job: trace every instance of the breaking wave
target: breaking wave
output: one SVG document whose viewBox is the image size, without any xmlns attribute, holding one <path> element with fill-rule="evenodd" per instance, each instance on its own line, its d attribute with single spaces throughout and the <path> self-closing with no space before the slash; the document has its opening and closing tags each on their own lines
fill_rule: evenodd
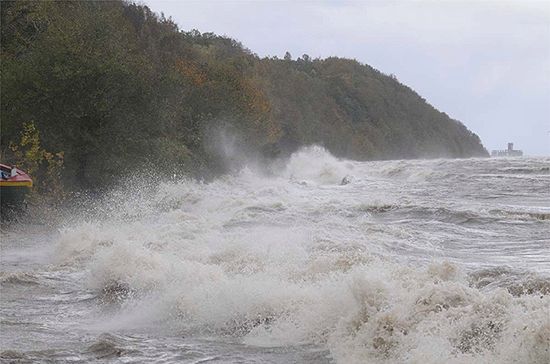
<svg viewBox="0 0 550 364">
<path fill-rule="evenodd" d="M 152 326 L 193 336 L 203 335 L 236 338 L 247 344 L 262 347 L 313 345 L 327 348 L 337 363 L 391 362 L 510 363 L 546 363 L 550 354 L 550 284 L 546 273 L 526 272 L 497 264 L 486 268 L 482 259 L 462 263 L 458 257 L 449 259 L 432 253 L 448 241 L 458 244 L 456 238 L 438 237 L 444 232 L 474 235 L 455 256 L 470 252 L 475 240 L 487 238 L 465 222 L 475 221 L 499 232 L 502 226 L 532 227 L 512 216 L 467 202 L 459 207 L 456 201 L 444 201 L 429 193 L 423 196 L 402 192 L 403 185 L 388 186 L 388 181 L 406 173 L 405 181 L 424 181 L 435 173 L 451 175 L 456 166 L 447 166 L 451 161 L 391 162 L 362 163 L 339 160 L 318 147 L 310 147 L 293 155 L 286 166 L 269 178 L 246 169 L 236 176 L 228 176 L 209 183 L 186 181 L 162 184 L 150 195 L 117 204 L 124 208 L 104 220 L 78 223 L 62 229 L 56 249 L 57 263 L 87 270 L 87 288 L 96 291 L 102 305 L 114 306 L 104 330 L 126 329 Z M 115 357 L 122 352 L 114 339 L 107 337 L 89 348 L 98 357 Z M 409 249 L 395 254 L 394 240 L 423 250 L 419 258 Z M 536 215 L 533 223 L 548 224 Z M 347 175 L 352 183 L 341 185 Z M 461 170 L 452 178 L 463 178 Z M 427 236 L 425 242 L 414 236 Z"/>
<path fill-rule="evenodd" d="M 9 284 L 18 285 L 35 285 L 39 284 L 36 276 L 31 273 L 17 271 L 19 272 L 0 272 L 0 286 Z"/>
<path fill-rule="evenodd" d="M 303 149 L 292 155 L 287 163 L 286 167 L 280 175 L 289 179 L 292 181 L 321 184 L 341 184 L 344 178 L 353 173 L 355 162 L 340 160 L 327 153 L 326 150 L 318 146 L 311 146 Z"/>
</svg>

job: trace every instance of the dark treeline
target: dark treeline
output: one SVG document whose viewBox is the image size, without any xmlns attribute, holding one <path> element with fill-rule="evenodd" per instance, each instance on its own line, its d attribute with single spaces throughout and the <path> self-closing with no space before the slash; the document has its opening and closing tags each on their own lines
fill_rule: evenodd
<svg viewBox="0 0 550 364">
<path fill-rule="evenodd" d="M 459 122 L 438 111 L 407 86 L 367 65 L 341 58 L 311 59 L 307 54 L 293 61 L 288 53 L 283 59 L 258 57 L 235 40 L 210 33 L 180 31 L 173 21 L 150 11 L 148 7 L 120 1 L 18 2 L 1 1 L 1 134 L 2 160 L 21 163 L 34 158 L 34 163 L 63 164 L 62 179 L 69 189 L 105 186 L 121 175 L 145 166 L 154 165 L 195 175 L 215 174 L 223 171 L 223 166 L 208 140 L 213 131 L 222 128 L 236 134 L 249 151 L 268 157 L 292 152 L 304 144 L 321 144 L 337 156 L 363 160 L 376 159 L 483 156 L 487 154 L 478 137 Z M 49 171 L 38 166 L 35 171 Z"/>
</svg>

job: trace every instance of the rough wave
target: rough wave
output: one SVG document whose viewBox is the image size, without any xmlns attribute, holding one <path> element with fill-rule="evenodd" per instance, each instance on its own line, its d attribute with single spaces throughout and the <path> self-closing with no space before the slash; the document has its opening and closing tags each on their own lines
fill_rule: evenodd
<svg viewBox="0 0 550 364">
<path fill-rule="evenodd" d="M 27 272 L 23 272 L 17 271 L 19 272 L 0 272 L 0 285 L 5 285 L 9 284 L 18 285 L 35 285 L 39 284 L 36 276 L 31 273 Z"/>
<path fill-rule="evenodd" d="M 472 163 L 434 161 L 358 163 L 338 160 L 317 146 L 293 154 L 286 167 L 268 178 L 248 170 L 208 183 L 185 181 L 163 184 L 153 193 L 130 203 L 118 202 L 119 210 L 108 219 L 74 224 L 62 230 L 56 249 L 57 264 L 88 271 L 87 288 L 97 292 L 102 305 L 118 305 L 110 314 L 108 330 L 154 326 L 196 336 L 205 335 L 236 338 L 249 345 L 264 347 L 315 345 L 327 348 L 338 363 L 448 362 L 453 363 L 546 363 L 550 354 L 550 300 L 548 278 L 543 271 L 520 274 L 522 268 L 512 269 L 500 264 L 507 256 L 497 256 L 492 268 L 485 268 L 486 229 L 493 229 L 492 238 L 507 231 L 502 244 L 514 233 L 520 235 L 525 231 L 543 231 L 548 221 L 537 218 L 525 221 L 525 214 L 499 214 L 475 198 L 476 189 L 463 191 L 457 200 L 444 199 L 449 193 L 442 184 L 437 191 L 415 190 L 411 185 L 430 182 L 435 173 L 455 180 L 464 178 L 472 168 L 483 172 L 483 161 Z M 513 246 L 519 253 L 528 245 L 530 254 L 544 265 L 544 239 L 531 234 L 531 244 Z M 101 342 L 89 350 L 105 356 L 119 355 L 117 344 Z M 351 174 L 354 183 L 341 186 L 342 179 Z"/>
<path fill-rule="evenodd" d="M 302 149 L 291 156 L 280 176 L 288 178 L 292 181 L 320 184 L 341 184 L 344 178 L 354 172 L 354 163 L 349 161 L 340 160 L 325 151 L 326 150 L 318 146 L 310 146 Z"/>
</svg>

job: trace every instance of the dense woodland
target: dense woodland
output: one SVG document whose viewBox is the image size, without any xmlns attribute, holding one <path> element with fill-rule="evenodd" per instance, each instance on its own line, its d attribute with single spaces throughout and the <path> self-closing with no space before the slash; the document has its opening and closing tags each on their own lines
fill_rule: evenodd
<svg viewBox="0 0 550 364">
<path fill-rule="evenodd" d="M 283 58 L 260 58 L 235 40 L 210 33 L 180 30 L 172 20 L 153 13 L 145 6 L 119 1 L 44 2 L 40 1 L 1 1 L 1 154 L 2 161 L 29 165 L 36 176 L 57 176 L 68 189 L 104 187 L 126 173 L 153 165 L 197 176 L 206 176 L 224 172 L 225 165 L 212 145 L 219 141 L 212 137 L 218 129 L 235 136 L 248 153 L 270 158 L 283 156 L 304 145 L 313 144 L 323 145 L 335 155 L 359 160 L 434 157 L 463 157 L 488 155 L 478 137 L 459 122 L 438 111 L 412 90 L 397 80 L 357 61 L 342 58 L 312 59 L 305 54 L 295 60 L 288 52 Z"/>
</svg>

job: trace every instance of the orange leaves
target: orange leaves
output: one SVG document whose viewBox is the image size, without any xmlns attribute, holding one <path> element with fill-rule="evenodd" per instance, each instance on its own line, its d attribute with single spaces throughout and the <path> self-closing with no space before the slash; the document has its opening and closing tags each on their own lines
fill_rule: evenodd
<svg viewBox="0 0 550 364">
<path fill-rule="evenodd" d="M 245 96 L 246 100 L 246 105 L 253 113 L 258 114 L 265 114 L 269 113 L 271 109 L 271 105 L 263 90 L 256 86 L 249 80 L 243 79 L 241 82 L 241 87 Z"/>
<path fill-rule="evenodd" d="M 23 123 L 23 128 L 20 134 L 20 139 L 19 143 L 10 142 L 10 148 L 15 158 L 16 166 L 22 169 L 30 175 L 34 179 L 34 184 L 45 197 L 49 197 L 60 200 L 64 197 L 64 192 L 61 173 L 64 167 L 64 152 L 52 153 L 45 150 L 41 145 L 41 139 L 39 131 L 33 121 Z"/>
<path fill-rule="evenodd" d="M 273 115 L 271 113 L 271 103 L 264 91 L 259 87 L 253 84 L 253 82 L 248 80 L 242 80 L 242 85 L 248 107 L 252 114 L 257 116 L 254 120 L 256 127 L 266 141 L 270 143 L 274 142 L 279 138 L 281 131 L 280 124 L 273 119 Z"/>
<path fill-rule="evenodd" d="M 192 82 L 196 86 L 202 86 L 206 82 L 207 78 L 205 74 L 197 64 L 193 62 L 181 58 L 176 60 L 176 64 L 175 66 L 179 73 Z"/>
</svg>

